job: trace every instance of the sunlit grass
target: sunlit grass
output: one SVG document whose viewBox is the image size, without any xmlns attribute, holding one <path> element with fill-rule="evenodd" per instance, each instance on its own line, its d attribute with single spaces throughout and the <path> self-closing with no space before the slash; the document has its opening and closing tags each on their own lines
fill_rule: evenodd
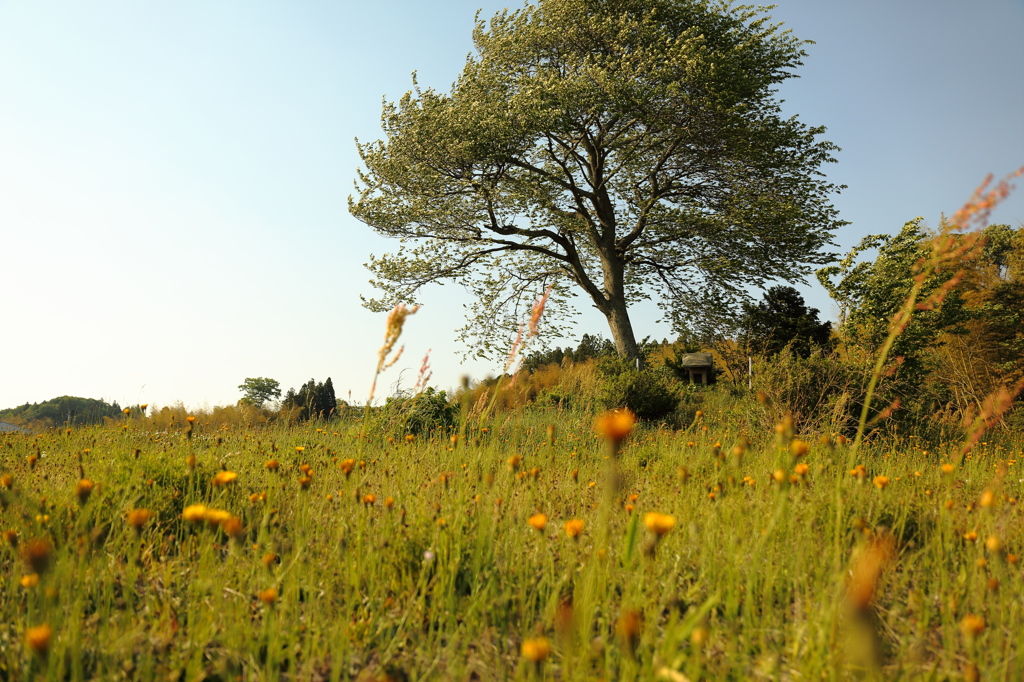
<svg viewBox="0 0 1024 682">
<path fill-rule="evenodd" d="M 506 415 L 464 437 L 359 438 L 360 425 L 333 424 L 271 429 L 220 428 L 198 420 L 191 438 L 137 419 L 121 426 L 2 437 L 0 531 L 0 677 L 22 679 L 198 678 L 391 679 L 626 679 L 846 677 L 857 673 L 915 678 L 959 676 L 971 666 L 994 679 L 1020 679 L 1021 555 L 1024 543 L 1017 500 L 1022 442 L 980 443 L 964 457 L 955 443 L 938 449 L 902 442 L 867 444 L 854 456 L 849 446 L 794 438 L 792 433 L 738 433 L 727 414 L 704 413 L 690 429 L 674 432 L 640 427 L 623 439 L 618 458 L 583 414 L 540 411 Z"/>
</svg>

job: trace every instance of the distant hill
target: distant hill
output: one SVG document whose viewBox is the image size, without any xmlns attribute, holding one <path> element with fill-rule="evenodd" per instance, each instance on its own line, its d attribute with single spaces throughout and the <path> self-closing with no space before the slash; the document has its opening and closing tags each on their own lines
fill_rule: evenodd
<svg viewBox="0 0 1024 682">
<path fill-rule="evenodd" d="M 121 408 L 116 402 L 108 403 L 102 400 L 69 396 L 63 396 L 40 403 L 26 404 L 18 407 L 0 410 L 0 420 L 15 426 L 32 424 L 37 426 L 84 425 L 102 423 L 105 417 L 115 418 L 121 416 Z"/>
</svg>

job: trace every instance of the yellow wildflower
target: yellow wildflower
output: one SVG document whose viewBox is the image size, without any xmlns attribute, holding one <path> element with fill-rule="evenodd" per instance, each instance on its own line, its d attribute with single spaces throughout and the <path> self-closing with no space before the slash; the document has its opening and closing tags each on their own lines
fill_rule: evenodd
<svg viewBox="0 0 1024 682">
<path fill-rule="evenodd" d="M 233 482 L 238 478 L 238 473 L 231 471 L 220 471 L 213 477 L 213 485 L 219 487 L 225 486 Z"/>
<path fill-rule="evenodd" d="M 654 512 L 650 512 L 644 515 L 643 521 L 646 528 L 656 536 L 663 536 L 672 530 L 676 522 L 675 516 Z"/>
</svg>

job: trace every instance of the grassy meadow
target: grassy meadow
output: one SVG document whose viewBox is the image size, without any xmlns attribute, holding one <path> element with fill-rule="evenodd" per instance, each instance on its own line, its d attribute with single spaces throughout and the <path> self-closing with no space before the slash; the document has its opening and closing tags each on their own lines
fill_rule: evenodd
<svg viewBox="0 0 1024 682">
<path fill-rule="evenodd" d="M 959 443 L 929 448 L 912 438 L 870 441 L 857 450 L 843 438 L 803 439 L 783 420 L 773 432 L 740 432 L 725 402 L 713 403 L 684 429 L 631 426 L 621 413 L 597 420 L 585 411 L 521 410 L 469 427 L 460 435 L 401 437 L 350 420 L 292 426 L 220 424 L 208 417 L 162 425 L 136 413 L 121 424 L 0 436 L 0 679 L 335 680 L 469 680 L 928 679 L 1024 680 L 1021 563 L 1024 546 L 1019 495 L 1024 438 L 983 441 L 962 457 Z"/>
</svg>

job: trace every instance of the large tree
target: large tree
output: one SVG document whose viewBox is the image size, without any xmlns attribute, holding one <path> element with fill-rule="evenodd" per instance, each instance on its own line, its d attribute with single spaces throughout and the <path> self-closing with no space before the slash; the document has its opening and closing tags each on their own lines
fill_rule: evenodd
<svg viewBox="0 0 1024 682">
<path fill-rule="evenodd" d="M 273 379 L 262 377 L 255 378 L 246 378 L 243 384 L 237 388 L 245 394 L 240 400 L 241 403 L 252 405 L 258 408 L 262 408 L 268 401 L 281 397 L 280 385 L 278 381 Z"/>
<path fill-rule="evenodd" d="M 606 316 L 618 354 L 634 359 L 639 352 L 629 314 L 629 303 L 656 296 L 668 320 L 679 330 L 711 308 L 718 311 L 745 298 L 745 289 L 775 279 L 795 281 L 832 257 L 823 251 L 839 222 L 829 197 L 837 188 L 824 180 L 819 168 L 832 160 L 833 144 L 817 139 L 824 130 L 782 116 L 775 90 L 801 63 L 803 43 L 755 10 L 707 0 L 538 0 L 535 4 L 476 23 L 475 50 L 449 94 L 418 88 L 383 109 L 384 140 L 358 145 L 364 166 L 350 212 L 381 234 L 403 242 L 397 253 L 374 257 L 368 263 L 382 296 L 365 303 L 376 311 L 413 300 L 423 285 L 451 279 L 474 294 L 463 339 L 482 354 L 507 347 L 507 335 L 539 291 L 553 284 L 554 312 L 570 312 L 566 299 L 579 293 Z"/>
<path fill-rule="evenodd" d="M 802 296 L 795 288 L 788 286 L 774 286 L 768 290 L 757 304 L 744 304 L 742 340 L 745 347 L 749 352 L 775 355 L 788 348 L 796 355 L 803 358 L 809 357 L 814 347 L 826 348 L 830 345 L 831 323 L 818 321 L 818 309 L 807 307 Z"/>
</svg>

